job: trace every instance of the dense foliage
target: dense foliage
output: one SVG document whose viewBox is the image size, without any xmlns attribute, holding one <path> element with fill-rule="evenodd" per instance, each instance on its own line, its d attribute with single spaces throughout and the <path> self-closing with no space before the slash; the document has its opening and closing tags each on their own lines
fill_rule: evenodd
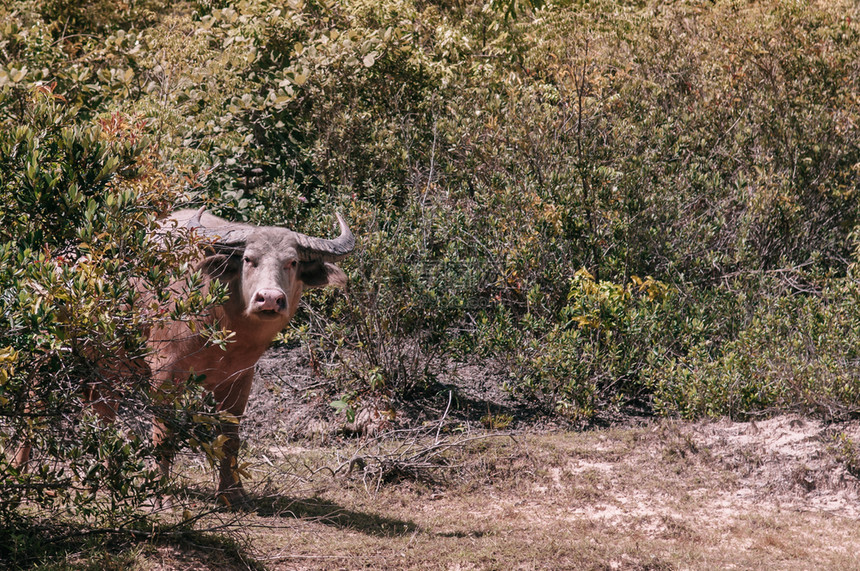
<svg viewBox="0 0 860 571">
<path fill-rule="evenodd" d="M 0 479 L 22 481 L 6 462 L 17 441 L 27 434 L 81 482 L 75 458 L 43 441 L 38 425 L 55 408 L 69 424 L 77 385 L 89 383 L 99 354 L 139 354 L 147 314 L 135 305 L 135 279 L 161 283 L 182 265 L 147 238 L 158 215 L 180 204 L 203 204 L 232 218 L 283 224 L 317 236 L 330 234 L 333 210 L 343 211 L 359 239 L 358 252 L 344 265 L 351 278 L 347 293 L 315 292 L 287 336 L 300 338 L 331 360 L 347 405 L 371 392 L 405 399 L 432 388 L 442 364 L 488 359 L 505 366 L 504 387 L 545 412 L 582 420 L 634 401 L 659 414 L 748 416 L 775 409 L 798 408 L 834 415 L 855 414 L 860 406 L 855 230 L 860 214 L 860 13 L 854 4 L 766 0 L 751 2 L 487 2 L 388 0 L 266 0 L 114 3 L 23 0 L 0 6 L 0 246 L 3 316 L 0 331 Z M 119 446 L 130 432 L 111 435 Z"/>
</svg>

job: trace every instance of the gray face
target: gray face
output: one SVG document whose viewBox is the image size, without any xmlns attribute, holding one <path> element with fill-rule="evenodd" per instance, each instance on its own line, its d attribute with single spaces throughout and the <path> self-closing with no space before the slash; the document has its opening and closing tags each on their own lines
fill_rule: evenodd
<svg viewBox="0 0 860 571">
<path fill-rule="evenodd" d="M 203 249 L 209 251 L 199 266 L 209 276 L 230 284 L 231 296 L 225 307 L 234 316 L 240 315 L 255 320 L 281 320 L 285 324 L 296 312 L 301 294 L 304 289 L 327 286 L 343 287 L 346 283 L 346 274 L 333 263 L 346 257 L 354 248 L 355 240 L 344 219 L 337 213 L 341 233 L 337 238 L 330 240 L 308 236 L 285 228 L 271 226 L 263 227 L 232 223 L 207 213 L 202 208 L 196 212 L 189 210 L 177 211 L 165 225 L 182 226 L 210 243 Z"/>
<path fill-rule="evenodd" d="M 245 316 L 267 320 L 272 319 L 288 319 L 296 312 L 297 306 L 303 287 L 300 277 L 300 265 L 298 253 L 290 237 L 261 229 L 248 238 L 241 260 L 241 293 Z"/>
</svg>

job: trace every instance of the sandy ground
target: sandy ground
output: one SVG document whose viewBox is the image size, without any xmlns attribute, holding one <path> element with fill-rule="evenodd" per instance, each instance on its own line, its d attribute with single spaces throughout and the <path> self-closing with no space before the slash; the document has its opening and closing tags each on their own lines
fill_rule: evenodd
<svg viewBox="0 0 860 571">
<path fill-rule="evenodd" d="M 522 422 L 510 435 L 490 436 L 475 420 L 482 410 L 517 412 L 502 393 L 481 403 L 476 370 L 464 376 L 473 380 L 451 399 L 467 406 L 446 414 L 445 396 L 417 416 L 414 409 L 399 412 L 401 420 L 393 423 L 368 412 L 368 423 L 379 430 L 344 436 L 344 419 L 330 408 L 332 385 L 311 368 L 309 356 L 300 349 L 275 349 L 262 360 L 243 431 L 248 444 L 244 459 L 253 465 L 252 510 L 231 516 L 230 525 L 242 538 L 243 554 L 227 567 L 212 562 L 210 552 L 159 549 L 154 568 L 212 569 L 260 567 L 278 569 L 860 569 L 860 422 L 829 423 L 796 415 L 783 415 L 754 422 L 711 421 L 689 422 L 639 418 L 613 426 L 581 431 Z M 452 444 L 438 470 L 386 472 L 382 469 L 439 440 Z M 406 426 L 429 427 L 406 454 L 403 434 L 385 431 Z M 348 472 L 343 464 L 360 455 L 362 462 Z"/>
</svg>

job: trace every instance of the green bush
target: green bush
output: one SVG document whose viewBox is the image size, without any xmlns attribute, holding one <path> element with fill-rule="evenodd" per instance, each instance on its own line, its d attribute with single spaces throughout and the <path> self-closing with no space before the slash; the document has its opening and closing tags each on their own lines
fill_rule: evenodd
<svg viewBox="0 0 860 571">
<path fill-rule="evenodd" d="M 674 309 L 672 292 L 666 285 L 649 278 L 643 280 L 634 276 L 631 283 L 622 286 L 606 281 L 599 282 L 583 268 L 568 280 L 569 288 L 566 304 L 556 312 L 547 312 L 540 287 L 534 287 L 528 293 L 530 311 L 521 318 L 516 328 L 512 327 L 513 318 L 510 313 L 484 317 L 480 344 L 498 355 L 505 355 L 511 377 L 508 388 L 552 412 L 557 412 L 573 419 L 590 420 L 597 412 L 612 408 L 627 399 L 638 398 L 643 394 L 642 373 L 654 359 L 656 349 L 666 345 L 665 325 Z"/>
<path fill-rule="evenodd" d="M 134 107 L 157 120 L 176 168 L 191 172 L 200 192 L 218 204 L 224 214 L 259 221 L 297 217 L 281 200 L 285 192 L 317 206 L 332 196 L 342 196 L 395 182 L 403 191 L 416 182 L 411 180 L 415 166 L 430 153 L 431 111 L 450 65 L 425 52 L 426 36 L 437 32 L 438 17 L 428 17 L 409 3 L 354 2 L 344 6 L 322 2 L 278 3 L 258 0 L 233 4 L 198 3 L 192 20 L 183 19 L 168 30 L 147 30 L 140 35 L 146 48 L 135 56 L 146 94 Z"/>
<path fill-rule="evenodd" d="M 156 169 L 151 145 L 139 126 L 116 113 L 94 124 L 77 124 L 61 97 L 46 89 L 35 90 L 17 127 L 0 132 L 0 329 L 0 531 L 11 534 L 12 521 L 25 515 L 59 525 L 73 517 L 83 517 L 96 526 L 119 527 L 140 519 L 137 508 L 166 484 L 151 467 L 159 452 L 152 449 L 145 426 L 154 415 L 179 427 L 178 447 L 211 441 L 211 422 L 191 423 L 196 418 L 207 418 L 198 387 L 153 388 L 144 361 L 146 332 L 163 320 L 186 319 L 222 299 L 218 287 L 207 293 L 190 279 L 191 295 L 185 307 L 161 312 L 160 293 L 146 301 L 145 292 L 163 292 L 185 274 L 191 251 L 179 238 L 156 238 L 157 219 L 179 198 L 172 183 Z M 100 404 L 90 407 L 85 400 L 105 397 L 121 402 L 119 422 L 108 426 L 94 415 Z M 15 454 L 24 444 L 34 447 L 30 463 L 22 467 L 12 465 Z"/>
<path fill-rule="evenodd" d="M 859 290 L 853 279 L 831 280 L 820 292 L 813 294 L 794 294 L 768 284 L 757 298 L 748 320 L 735 337 L 716 347 L 709 339 L 693 344 L 688 353 L 649 372 L 654 392 L 655 407 L 658 412 L 690 418 L 729 415 L 736 418 L 748 418 L 767 411 L 788 410 L 819 414 L 832 419 L 856 415 L 860 409 L 860 378 L 858 346 L 860 339 L 860 313 L 857 308 Z M 764 293 L 774 289 L 779 293 L 769 296 Z"/>
<path fill-rule="evenodd" d="M 352 275 L 351 310 L 339 313 L 340 326 L 315 333 L 364 354 L 353 370 L 365 386 L 381 382 L 404 395 L 430 378 L 438 355 L 464 351 L 510 363 L 509 387 L 544 407 L 586 417 L 606 405 L 632 399 L 650 402 L 658 377 L 684 359 L 698 359 L 722 371 L 721 355 L 743 336 L 761 302 L 782 316 L 794 292 L 760 287 L 757 277 L 772 273 L 821 284 L 844 278 L 851 249 L 847 236 L 857 223 L 858 115 L 857 26 L 836 9 L 807 6 L 801 12 L 779 2 L 713 6 L 667 5 L 655 13 L 632 4 L 607 2 L 574 7 L 544 6 L 536 19 L 527 9 L 514 20 L 474 5 L 401 7 L 398 16 L 422 14 L 421 42 L 409 46 L 426 75 L 405 77 L 411 100 L 401 139 L 386 120 L 401 109 L 389 99 L 392 75 L 375 75 L 376 63 L 362 73 L 338 75 L 338 67 L 317 67 L 305 86 L 318 95 L 293 114 L 314 127 L 293 142 L 309 160 L 301 176 L 284 175 L 274 186 L 266 214 L 324 234 L 330 209 L 347 209 L 367 247 Z M 584 266 L 599 286 L 623 292 L 635 289 L 634 276 L 649 276 L 669 286 L 669 301 L 655 305 L 635 296 L 617 309 L 629 322 L 613 317 L 596 329 L 570 325 L 571 277 Z M 742 397 L 749 402 L 737 408 L 714 396 L 712 414 L 774 406 L 773 398 Z M 357 2 L 348 23 L 367 25 L 366 6 Z M 384 29 L 391 7 L 371 11 L 376 29 Z M 415 69 L 395 60 L 401 74 Z M 748 342 L 740 352 L 758 351 Z"/>
<path fill-rule="evenodd" d="M 52 93 L 63 98 L 64 103 L 75 109 L 79 119 L 89 119 L 114 104 L 117 99 L 135 99 L 143 93 L 138 60 L 143 48 L 139 27 L 156 22 L 157 10 L 164 9 L 166 3 L 153 1 L 120 4 L 98 0 L 83 3 L 61 1 L 37 2 L 24 0 L 0 4 L 0 86 L 4 93 L 4 120 L 11 118 L 7 111 L 19 116 L 25 111 L 32 89 L 49 86 Z"/>
</svg>

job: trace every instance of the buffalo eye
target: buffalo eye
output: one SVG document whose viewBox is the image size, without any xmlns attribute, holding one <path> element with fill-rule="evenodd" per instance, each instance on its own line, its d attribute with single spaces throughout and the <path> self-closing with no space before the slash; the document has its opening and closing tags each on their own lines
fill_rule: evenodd
<svg viewBox="0 0 860 571">
<path fill-rule="evenodd" d="M 292 269 L 296 268 L 298 264 L 297 260 L 294 259 L 290 261 L 285 263 L 284 268 L 285 269 Z"/>
<path fill-rule="evenodd" d="M 244 262 L 254 268 L 256 268 L 258 264 L 257 260 L 254 259 L 248 256 L 244 256 Z"/>
</svg>

